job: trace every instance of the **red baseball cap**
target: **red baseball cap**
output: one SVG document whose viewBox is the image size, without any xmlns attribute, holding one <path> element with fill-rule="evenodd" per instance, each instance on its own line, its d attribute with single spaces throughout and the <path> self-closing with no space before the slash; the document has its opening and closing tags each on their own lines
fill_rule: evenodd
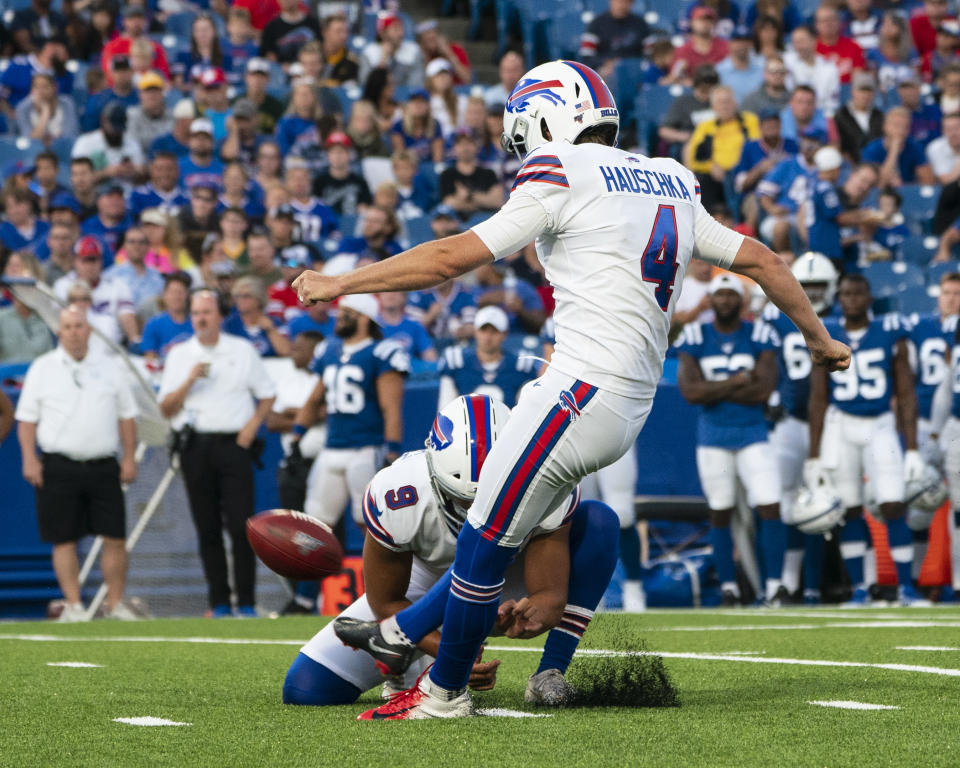
<svg viewBox="0 0 960 768">
<path fill-rule="evenodd" d="M 74 247 L 74 255 L 79 258 L 88 258 L 92 257 L 99 258 L 103 256 L 103 248 L 95 236 L 87 235 L 79 239 Z"/>
<path fill-rule="evenodd" d="M 352 147 L 352 142 L 349 136 L 344 131 L 333 131 L 327 138 L 325 142 L 325 147 L 329 148 L 337 145 L 342 146 L 348 149 Z"/>
<path fill-rule="evenodd" d="M 199 80 L 203 86 L 208 88 L 215 87 L 226 84 L 227 80 L 224 71 L 218 67 L 212 67 L 203 71 Z"/>
<path fill-rule="evenodd" d="M 376 24 L 376 33 L 379 35 L 393 23 L 401 20 L 398 14 L 390 11 L 383 11 L 378 14 Z"/>
<path fill-rule="evenodd" d="M 717 20 L 717 13 L 713 8 L 705 6 L 699 6 L 694 8 L 692 12 L 691 18 L 695 19 L 700 18 L 709 18 L 713 20 Z"/>
</svg>

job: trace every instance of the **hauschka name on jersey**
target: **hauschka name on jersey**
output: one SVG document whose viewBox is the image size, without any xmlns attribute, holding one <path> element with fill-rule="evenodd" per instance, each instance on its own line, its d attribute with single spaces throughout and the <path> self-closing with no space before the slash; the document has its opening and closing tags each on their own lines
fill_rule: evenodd
<svg viewBox="0 0 960 768">
<path fill-rule="evenodd" d="M 646 169 L 632 168 L 625 166 L 608 166 L 598 165 L 608 192 L 629 192 L 660 197 L 670 197 L 676 199 L 684 199 L 692 202 L 693 198 L 684 183 L 678 176 Z"/>
</svg>

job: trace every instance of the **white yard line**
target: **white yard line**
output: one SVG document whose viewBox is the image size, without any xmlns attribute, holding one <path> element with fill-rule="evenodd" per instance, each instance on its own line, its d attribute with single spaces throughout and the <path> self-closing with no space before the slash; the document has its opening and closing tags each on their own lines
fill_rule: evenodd
<svg viewBox="0 0 960 768">
<path fill-rule="evenodd" d="M 81 662 L 71 662 L 47 662 L 47 666 L 54 667 L 77 668 L 102 668 L 103 665 L 93 663 Z"/>
<path fill-rule="evenodd" d="M 172 721 L 167 719 L 149 716 L 140 716 L 142 717 L 122 718 L 114 718 L 113 722 L 137 726 L 146 726 L 150 727 L 163 726 L 189 726 L 193 723 Z"/>
<path fill-rule="evenodd" d="M 895 650 L 916 651 L 943 652 L 960 651 L 960 647 L 938 646 L 930 646 L 918 645 L 916 646 L 897 646 Z"/>
<path fill-rule="evenodd" d="M 549 714 L 528 712 L 501 708 L 487 708 L 475 710 L 478 715 L 493 717 L 520 718 L 539 718 L 552 717 L 553 715 Z"/>
<path fill-rule="evenodd" d="M 875 711 L 884 710 L 900 710 L 898 706 L 874 704 L 852 701 L 844 701 L 808 701 L 809 704 L 823 707 L 844 709 L 851 710 Z"/>
</svg>

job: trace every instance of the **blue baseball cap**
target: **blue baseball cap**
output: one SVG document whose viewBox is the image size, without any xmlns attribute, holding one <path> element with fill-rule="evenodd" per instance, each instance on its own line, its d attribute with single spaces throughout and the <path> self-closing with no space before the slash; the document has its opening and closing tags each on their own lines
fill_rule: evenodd
<svg viewBox="0 0 960 768">
<path fill-rule="evenodd" d="M 804 139 L 808 139 L 816 141 L 822 144 L 826 144 L 829 140 L 827 132 L 822 128 L 811 125 L 804 130 L 800 136 Z"/>
</svg>

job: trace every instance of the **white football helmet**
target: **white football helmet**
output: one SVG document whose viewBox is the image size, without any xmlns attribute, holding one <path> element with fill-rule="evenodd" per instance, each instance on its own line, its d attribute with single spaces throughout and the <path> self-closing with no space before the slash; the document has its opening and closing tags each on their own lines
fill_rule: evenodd
<svg viewBox="0 0 960 768">
<path fill-rule="evenodd" d="M 803 532 L 809 534 L 828 533 L 842 520 L 845 512 L 841 498 L 829 484 L 823 483 L 814 486 L 802 485 L 798 491 L 792 511 L 793 523 Z"/>
<path fill-rule="evenodd" d="M 433 485 L 449 524 L 459 532 L 475 496 L 480 472 L 487 455 L 509 419 L 511 411 L 505 404 L 488 396 L 476 394 L 458 397 L 438 412 L 425 444 L 427 461 Z"/>
<path fill-rule="evenodd" d="M 521 159 L 532 150 L 551 140 L 573 143 L 585 129 L 600 125 L 612 126 L 611 146 L 615 144 L 619 129 L 619 113 L 610 91 L 600 76 L 590 67 L 574 61 L 558 60 L 537 66 L 523 76 L 512 91 L 505 106 L 504 127 L 501 144 L 505 151 L 516 154 Z"/>
<path fill-rule="evenodd" d="M 795 260 L 791 269 L 794 275 L 807 292 L 814 310 L 819 314 L 832 306 L 836 291 L 838 280 L 838 273 L 832 262 L 825 255 L 815 252 L 807 252 Z M 821 293 L 811 289 L 813 284 L 821 284 L 825 286 Z"/>
<path fill-rule="evenodd" d="M 904 501 L 907 506 L 930 516 L 932 522 L 932 517 L 948 497 L 948 489 L 945 480 L 937 470 L 929 464 L 925 464 L 921 474 L 905 478 L 905 496 Z M 921 525 L 921 519 L 915 517 L 914 525 L 918 525 L 922 528 L 929 527 L 929 520 L 925 525 Z M 908 525 L 912 521 L 908 517 Z"/>
</svg>

